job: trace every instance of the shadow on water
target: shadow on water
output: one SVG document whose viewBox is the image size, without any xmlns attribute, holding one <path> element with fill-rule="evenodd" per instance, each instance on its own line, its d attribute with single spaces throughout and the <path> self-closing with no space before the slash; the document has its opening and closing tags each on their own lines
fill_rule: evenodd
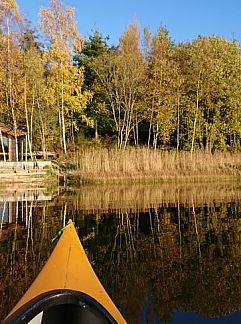
<svg viewBox="0 0 241 324">
<path fill-rule="evenodd" d="M 234 323 L 241 321 L 241 249 L 241 185 L 225 183 L 214 185 L 195 185 L 115 186 L 85 186 L 68 190 L 44 199 L 29 194 L 29 198 L 12 200 L 2 199 L 0 206 L 1 227 L 0 232 L 0 261 L 2 271 L 0 277 L 0 293 L 1 317 L 4 317 L 27 288 L 41 268 L 51 251 L 51 240 L 67 218 L 74 219 L 84 246 L 97 274 L 116 304 L 121 307 L 129 323 L 209 323 L 223 322 Z"/>
</svg>

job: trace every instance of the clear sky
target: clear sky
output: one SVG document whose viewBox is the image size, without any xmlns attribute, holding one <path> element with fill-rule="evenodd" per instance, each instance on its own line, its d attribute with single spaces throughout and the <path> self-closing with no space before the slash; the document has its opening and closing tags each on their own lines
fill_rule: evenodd
<svg viewBox="0 0 241 324">
<path fill-rule="evenodd" d="M 235 38 L 241 43 L 241 0 L 115 0 L 67 0 L 61 1 L 76 9 L 76 19 L 78 23 L 79 32 L 86 37 L 92 34 L 93 30 L 99 30 L 103 36 L 110 36 L 110 44 L 117 45 L 119 38 L 128 24 L 135 18 L 139 21 L 142 29 L 148 25 L 154 34 L 160 26 L 165 26 L 169 32 L 172 39 L 176 42 L 189 41 L 195 38 L 199 35 L 221 35 L 229 39 Z M 35 28 L 37 24 L 39 7 L 48 6 L 48 0 L 17 0 L 20 9 L 28 19 L 32 21 Z"/>
</svg>

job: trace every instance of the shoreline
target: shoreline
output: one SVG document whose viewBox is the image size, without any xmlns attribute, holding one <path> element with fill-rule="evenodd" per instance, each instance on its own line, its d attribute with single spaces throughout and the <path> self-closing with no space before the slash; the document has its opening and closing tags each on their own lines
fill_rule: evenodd
<svg viewBox="0 0 241 324">
<path fill-rule="evenodd" d="M 209 177 L 211 176 L 193 176 L 167 177 L 139 177 L 135 178 L 131 177 L 123 177 L 97 178 L 99 177 L 93 178 L 89 178 L 79 177 L 70 173 L 65 175 L 65 183 L 68 185 L 82 185 L 97 184 L 95 185 L 104 184 L 114 184 L 112 185 L 119 184 L 155 184 L 187 184 L 208 183 L 229 182 L 231 181 L 236 182 L 240 180 L 240 175 L 228 176 L 222 175 L 221 177 L 220 175 Z"/>
</svg>

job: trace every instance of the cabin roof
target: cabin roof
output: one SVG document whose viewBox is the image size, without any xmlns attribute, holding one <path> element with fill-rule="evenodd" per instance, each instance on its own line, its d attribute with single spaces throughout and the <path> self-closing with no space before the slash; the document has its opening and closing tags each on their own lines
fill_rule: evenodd
<svg viewBox="0 0 241 324">
<path fill-rule="evenodd" d="M 21 130 L 17 129 L 16 130 L 12 128 L 12 127 L 0 122 L 0 131 L 3 131 L 1 132 L 7 135 L 9 135 L 13 137 L 18 136 L 16 137 L 26 136 L 26 132 L 25 132 Z"/>
</svg>

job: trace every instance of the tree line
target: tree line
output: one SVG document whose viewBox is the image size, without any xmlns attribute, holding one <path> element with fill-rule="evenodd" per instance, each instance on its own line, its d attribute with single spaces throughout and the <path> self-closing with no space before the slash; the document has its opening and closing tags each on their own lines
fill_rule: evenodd
<svg viewBox="0 0 241 324">
<path fill-rule="evenodd" d="M 200 36 L 191 41 L 176 43 L 172 40 L 167 29 L 161 26 L 154 35 L 147 27 L 142 32 L 137 21 L 131 22 L 125 29 L 116 46 L 109 46 L 108 39 L 96 30 L 86 41 L 79 33 L 74 16 L 74 9 L 57 0 L 49 0 L 49 6 L 40 10 L 39 30 L 34 30 L 21 13 L 15 0 L 0 0 L 0 51 L 1 55 L 0 68 L 0 121 L 11 125 L 15 129 L 20 128 L 26 131 L 29 150 L 37 149 L 46 152 L 51 150 L 67 152 L 85 140 L 112 145 L 122 148 L 144 145 L 151 148 L 156 148 L 194 151 L 200 149 L 210 152 L 214 150 L 239 150 L 241 137 L 241 52 L 239 43 L 236 39 L 229 40 L 219 36 Z"/>
</svg>

